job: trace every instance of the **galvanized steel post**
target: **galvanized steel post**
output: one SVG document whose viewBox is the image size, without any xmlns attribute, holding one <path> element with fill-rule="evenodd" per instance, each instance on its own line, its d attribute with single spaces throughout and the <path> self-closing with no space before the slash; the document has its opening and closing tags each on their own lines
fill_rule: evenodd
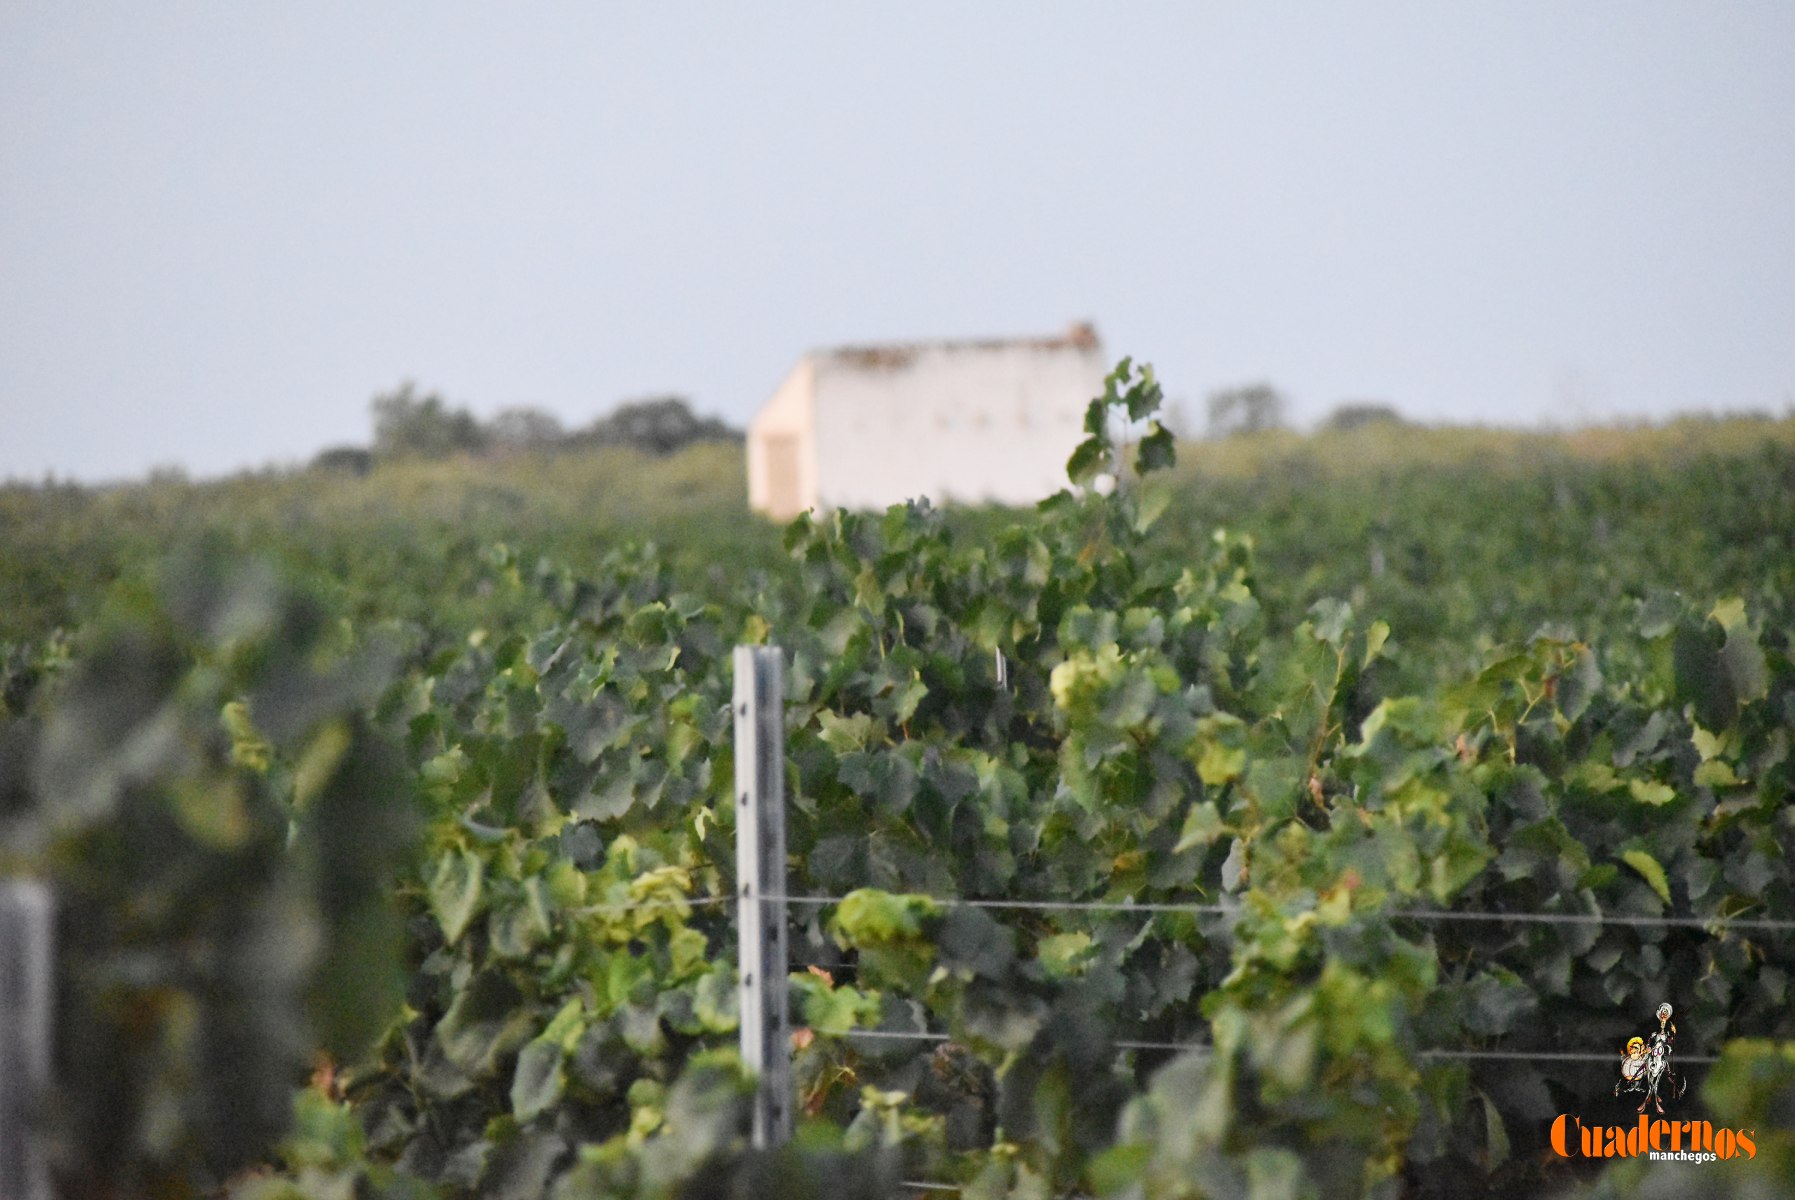
<svg viewBox="0 0 1795 1200">
<path fill-rule="evenodd" d="M 758 1149 L 780 1145 L 791 1137 L 794 1105 L 788 1001 L 788 959 L 785 906 L 786 864 L 782 655 L 777 647 L 737 646 L 734 652 L 735 782 L 738 890 L 737 898 L 740 1034 L 742 1060 L 757 1077 L 752 1140 Z"/>
<path fill-rule="evenodd" d="M 33 881 L 0 881 L 0 1200 L 48 1200 L 51 1195 L 48 1165 L 34 1127 L 50 1080 L 52 1059 L 53 955 L 53 903 L 48 887 Z"/>
</svg>

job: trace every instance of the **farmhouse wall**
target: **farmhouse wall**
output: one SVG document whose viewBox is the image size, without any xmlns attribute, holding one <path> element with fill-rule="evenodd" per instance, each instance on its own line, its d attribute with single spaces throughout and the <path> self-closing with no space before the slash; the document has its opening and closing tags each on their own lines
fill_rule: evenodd
<svg viewBox="0 0 1795 1200">
<path fill-rule="evenodd" d="M 791 372 L 749 426 L 746 444 L 750 507 L 784 521 L 818 504 L 818 459 L 815 429 L 815 394 L 816 366 L 808 356 Z"/>
<path fill-rule="evenodd" d="M 817 491 L 823 503 L 844 508 L 880 508 L 922 495 L 934 501 L 1033 503 L 1065 484 L 1065 462 L 1080 438 L 1084 408 L 1102 389 L 1104 371 L 1099 353 L 1069 344 L 1016 342 L 993 345 L 924 345 L 893 353 L 891 362 L 868 366 L 843 353 L 821 358 L 816 365 Z"/>
</svg>

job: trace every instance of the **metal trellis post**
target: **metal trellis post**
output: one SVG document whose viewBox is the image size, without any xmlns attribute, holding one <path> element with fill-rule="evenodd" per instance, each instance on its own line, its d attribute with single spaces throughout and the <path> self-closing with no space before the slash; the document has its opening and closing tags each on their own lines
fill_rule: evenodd
<svg viewBox="0 0 1795 1200">
<path fill-rule="evenodd" d="M 734 651 L 735 777 L 738 896 L 737 914 L 741 1056 L 757 1079 L 752 1141 L 757 1148 L 775 1147 L 790 1139 L 793 1114 L 787 972 L 787 940 L 784 901 L 786 880 L 782 655 L 777 647 L 738 646 Z"/>
<path fill-rule="evenodd" d="M 48 887 L 33 881 L 0 882 L 0 1200 L 48 1200 L 51 1195 L 48 1166 L 33 1127 L 51 1074 L 53 938 L 53 906 Z"/>
</svg>

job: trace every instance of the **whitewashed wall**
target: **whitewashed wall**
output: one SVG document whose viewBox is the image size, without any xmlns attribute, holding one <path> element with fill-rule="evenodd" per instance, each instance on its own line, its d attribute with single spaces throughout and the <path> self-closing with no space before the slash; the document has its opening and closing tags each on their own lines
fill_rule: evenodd
<svg viewBox="0 0 1795 1200">
<path fill-rule="evenodd" d="M 1081 438 L 1084 409 L 1101 390 L 1106 369 L 1100 350 L 1067 344 L 1014 343 L 907 346 L 871 356 L 841 353 L 815 358 L 816 499 L 826 506 L 877 509 L 921 495 L 935 501 L 1033 503 L 1065 485 L 1065 461 Z"/>
<path fill-rule="evenodd" d="M 777 520 L 786 520 L 818 503 L 814 389 L 816 371 L 813 360 L 806 356 L 790 374 L 749 425 L 746 444 L 750 507 Z M 775 463 L 774 445 L 790 438 L 795 448 L 792 464 Z"/>
</svg>

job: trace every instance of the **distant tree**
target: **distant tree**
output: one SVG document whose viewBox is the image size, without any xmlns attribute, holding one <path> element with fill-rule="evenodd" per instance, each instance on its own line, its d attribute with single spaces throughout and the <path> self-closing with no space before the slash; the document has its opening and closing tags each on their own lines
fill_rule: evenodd
<svg viewBox="0 0 1795 1200">
<path fill-rule="evenodd" d="M 1163 403 L 1158 418 L 1162 426 L 1172 432 L 1175 438 L 1182 440 L 1194 440 L 1202 435 L 1192 411 L 1193 405 L 1186 398 L 1172 398 Z"/>
<path fill-rule="evenodd" d="M 1406 423 L 1400 413 L 1391 405 L 1379 402 L 1347 402 L 1336 407 L 1323 423 L 1322 428 L 1330 431 L 1343 432 L 1375 425 L 1401 425 Z"/>
<path fill-rule="evenodd" d="M 487 428 L 488 439 L 495 448 L 511 450 L 541 451 L 554 448 L 565 439 L 566 433 L 559 419 L 551 413 L 531 407 L 514 407 L 502 411 L 495 416 Z"/>
<path fill-rule="evenodd" d="M 374 418 L 374 455 L 379 458 L 394 457 L 415 457 L 438 458 L 460 453 L 475 452 L 485 448 L 487 433 L 469 411 L 462 408 L 449 408 L 438 394 L 417 395 L 413 383 L 407 380 L 397 391 L 376 396 L 371 405 Z"/>
<path fill-rule="evenodd" d="M 717 418 L 696 416 L 682 396 L 665 396 L 627 403 L 573 435 L 573 442 L 592 445 L 625 445 L 663 456 L 697 442 L 710 441 L 742 441 L 743 434 Z"/>
<path fill-rule="evenodd" d="M 1212 392 L 1207 400 L 1208 432 L 1211 437 L 1222 437 L 1281 428 L 1284 422 L 1285 399 L 1270 383 L 1260 382 Z"/>
<path fill-rule="evenodd" d="M 363 447 L 345 445 L 326 448 L 315 455 L 310 464 L 311 470 L 361 476 L 368 474 L 373 464 L 373 454 Z"/>
</svg>

